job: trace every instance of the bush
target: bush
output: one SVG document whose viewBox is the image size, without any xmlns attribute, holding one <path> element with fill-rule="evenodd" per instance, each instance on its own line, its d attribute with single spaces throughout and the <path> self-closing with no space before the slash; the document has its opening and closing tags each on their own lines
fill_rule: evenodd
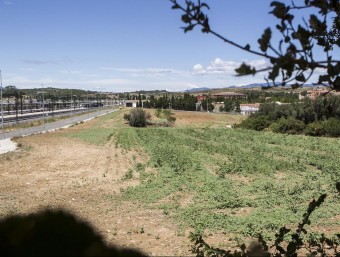
<svg viewBox="0 0 340 257">
<path fill-rule="evenodd" d="M 177 119 L 173 116 L 174 114 L 170 111 L 172 110 L 163 110 L 163 116 L 168 120 L 166 121 L 174 123 L 176 120 Z"/>
<path fill-rule="evenodd" d="M 269 119 L 269 117 L 265 115 L 251 115 L 245 120 L 236 127 L 261 131 L 270 126 L 271 122 Z"/>
<path fill-rule="evenodd" d="M 124 113 L 124 117 L 123 115 L 124 120 L 129 121 L 130 121 L 131 115 L 132 114 Z"/>
<path fill-rule="evenodd" d="M 339 137 L 340 135 L 340 120 L 335 118 L 329 118 L 325 123 L 324 127 L 325 129 L 326 135 L 333 137 Z"/>
<path fill-rule="evenodd" d="M 130 114 L 126 115 L 124 115 L 124 120 L 125 118 L 125 117 L 129 117 L 128 122 L 129 120 L 129 125 L 135 127 L 145 127 L 147 123 L 147 120 L 151 118 L 151 116 L 148 112 L 147 114 L 143 109 L 139 108 L 135 108 L 130 111 Z"/>
<path fill-rule="evenodd" d="M 326 131 L 325 130 L 325 122 L 317 121 L 312 123 L 311 123 L 307 125 L 304 131 L 305 134 L 311 136 L 321 136 L 325 135 Z"/>
<path fill-rule="evenodd" d="M 156 109 L 155 114 L 156 117 L 159 118 L 161 117 L 162 110 L 160 109 Z"/>
<path fill-rule="evenodd" d="M 270 124 L 270 128 L 273 132 L 282 133 L 293 134 L 297 134 L 302 133 L 306 126 L 304 122 L 300 120 L 298 120 L 292 117 L 288 117 L 290 118 L 282 118 L 280 119 L 276 122 L 271 125 Z"/>
</svg>

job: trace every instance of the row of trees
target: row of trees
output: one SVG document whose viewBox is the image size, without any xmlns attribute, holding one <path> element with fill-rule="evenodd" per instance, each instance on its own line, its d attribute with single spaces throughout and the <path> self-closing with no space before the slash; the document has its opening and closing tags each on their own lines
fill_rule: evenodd
<svg viewBox="0 0 340 257">
<path fill-rule="evenodd" d="M 196 101 L 197 103 L 196 97 L 188 93 L 184 93 L 183 95 L 177 95 L 177 96 L 165 94 L 160 97 L 156 98 L 153 94 L 147 100 L 142 103 L 142 97 L 143 96 L 139 95 L 138 100 L 138 107 L 148 108 L 163 109 L 171 109 L 178 110 L 195 111 L 196 109 Z"/>
</svg>

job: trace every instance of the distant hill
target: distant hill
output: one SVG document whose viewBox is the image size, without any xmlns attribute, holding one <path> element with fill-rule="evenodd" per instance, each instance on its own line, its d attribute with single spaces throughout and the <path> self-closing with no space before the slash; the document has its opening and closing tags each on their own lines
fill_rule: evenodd
<svg viewBox="0 0 340 257">
<path fill-rule="evenodd" d="M 251 84 L 244 85 L 242 86 L 231 86 L 225 88 L 227 89 L 246 89 L 259 88 L 266 87 L 269 85 L 266 83 L 253 83 Z M 184 90 L 184 92 L 191 93 L 196 93 L 204 91 L 206 91 L 217 90 L 221 88 L 212 88 L 203 87 L 199 88 L 195 88 Z M 316 85 L 310 84 L 306 84 L 302 87 L 312 87 Z M 284 87 L 287 88 L 291 87 L 291 84 L 288 84 Z M 273 83 L 269 83 L 270 86 L 273 86 Z"/>
<path fill-rule="evenodd" d="M 212 88 L 203 87 L 199 88 L 195 88 L 184 90 L 184 92 L 191 93 L 199 92 L 204 91 L 215 89 L 216 88 Z"/>
</svg>

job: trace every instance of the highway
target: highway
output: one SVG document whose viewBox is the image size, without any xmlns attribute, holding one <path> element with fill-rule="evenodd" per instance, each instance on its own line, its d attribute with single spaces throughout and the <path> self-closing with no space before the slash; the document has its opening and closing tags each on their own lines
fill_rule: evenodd
<svg viewBox="0 0 340 257">
<path fill-rule="evenodd" d="M 106 114 L 119 110 L 117 109 L 103 109 L 98 111 L 84 114 L 83 115 L 75 116 L 70 117 L 65 119 L 54 122 L 49 123 L 45 123 L 42 125 L 32 127 L 9 132 L 3 132 L 1 129 L 0 139 L 6 139 L 16 137 L 27 136 L 29 135 L 41 133 L 58 129 L 65 127 L 90 119 Z"/>
</svg>

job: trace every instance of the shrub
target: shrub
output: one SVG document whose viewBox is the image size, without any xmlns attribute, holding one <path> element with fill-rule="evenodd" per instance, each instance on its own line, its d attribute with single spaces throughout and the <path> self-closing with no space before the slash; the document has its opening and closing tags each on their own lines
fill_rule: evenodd
<svg viewBox="0 0 340 257">
<path fill-rule="evenodd" d="M 172 116 L 170 116 L 167 118 L 168 122 L 173 123 L 176 121 L 176 117 Z"/>
<path fill-rule="evenodd" d="M 298 120 L 292 117 L 288 117 L 290 118 L 282 118 L 280 119 L 276 122 L 270 125 L 270 129 L 274 132 L 281 133 L 293 134 L 297 134 L 302 133 L 306 126 L 304 122 L 300 120 Z"/>
<path fill-rule="evenodd" d="M 162 110 L 160 109 L 156 109 L 155 114 L 156 117 L 159 118 L 161 117 Z"/>
<path fill-rule="evenodd" d="M 160 118 L 164 118 L 166 119 L 168 123 L 173 123 L 177 120 L 176 119 L 173 115 L 175 115 L 171 112 L 172 111 L 167 109 L 161 110 L 162 109 L 157 109 L 155 112 L 156 117 Z M 169 124 L 170 126 L 172 125 L 170 124 Z"/>
<path fill-rule="evenodd" d="M 325 123 L 324 127 L 327 135 L 333 137 L 339 137 L 340 135 L 340 120 L 335 118 L 329 118 Z"/>
<path fill-rule="evenodd" d="M 130 111 L 130 116 L 128 122 L 129 120 L 129 125 L 135 127 L 145 127 L 147 123 L 147 120 L 151 118 L 151 116 L 150 114 L 145 112 L 143 109 L 139 108 L 135 108 Z"/>
<path fill-rule="evenodd" d="M 326 131 L 325 132 L 324 122 L 318 121 L 311 123 L 307 125 L 304 131 L 305 134 L 311 136 L 321 136 L 325 135 Z"/>
<path fill-rule="evenodd" d="M 269 117 L 265 115 L 252 115 L 250 116 L 240 124 L 237 127 L 254 130 L 261 131 L 270 126 L 271 122 L 269 119 Z"/>
<path fill-rule="evenodd" d="M 124 120 L 129 121 L 130 121 L 131 115 L 132 114 L 124 113 L 124 117 L 123 115 Z"/>
</svg>

